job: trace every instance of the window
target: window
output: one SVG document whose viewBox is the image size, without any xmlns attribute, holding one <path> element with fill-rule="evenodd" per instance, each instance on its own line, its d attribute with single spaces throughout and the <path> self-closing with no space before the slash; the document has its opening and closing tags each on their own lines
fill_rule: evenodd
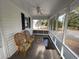
<svg viewBox="0 0 79 59">
<path fill-rule="evenodd" d="M 26 17 L 24 13 L 21 13 L 21 17 L 22 25 L 22 30 L 24 30 L 26 28 L 31 28 L 31 21 L 30 17 Z"/>
<path fill-rule="evenodd" d="M 50 22 L 50 27 L 51 31 L 55 31 L 56 27 L 56 22 L 55 17 L 51 19 Z"/>
<path fill-rule="evenodd" d="M 25 17 L 25 28 L 31 28 L 31 21 L 30 17 Z"/>
<path fill-rule="evenodd" d="M 57 37 L 58 35 L 59 39 L 63 39 L 63 35 L 64 31 L 63 33 L 64 29 L 64 25 L 65 17 L 66 14 L 62 14 L 64 15 L 60 15 L 57 20 Z"/>
<path fill-rule="evenodd" d="M 65 44 L 78 55 L 79 55 L 79 7 L 75 8 L 74 10 L 70 11 L 70 13 L 68 15 L 68 20 L 67 29 L 65 41 Z"/>
<path fill-rule="evenodd" d="M 33 29 L 36 30 L 48 30 L 48 20 L 40 20 L 36 19 L 34 20 L 33 21 Z"/>
<path fill-rule="evenodd" d="M 21 17 L 22 25 L 22 30 L 26 29 L 25 28 L 25 17 L 24 13 L 21 13 Z"/>
<path fill-rule="evenodd" d="M 50 19 L 49 25 L 51 32 L 52 30 L 52 19 Z"/>
<path fill-rule="evenodd" d="M 52 30 L 56 31 L 56 21 L 55 16 L 52 21 Z"/>
</svg>

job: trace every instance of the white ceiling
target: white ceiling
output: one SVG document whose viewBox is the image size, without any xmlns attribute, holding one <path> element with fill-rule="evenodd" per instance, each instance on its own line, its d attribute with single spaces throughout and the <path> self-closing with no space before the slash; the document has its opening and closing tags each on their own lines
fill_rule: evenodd
<svg viewBox="0 0 79 59">
<path fill-rule="evenodd" d="M 59 11 L 61 9 L 65 7 L 65 6 L 70 4 L 71 0 L 10 0 L 15 4 L 20 8 L 21 8 L 27 12 L 32 16 L 34 16 L 36 12 L 36 7 L 39 6 L 41 6 L 39 7 L 43 10 L 41 11 L 48 15 L 52 15 Z"/>
</svg>

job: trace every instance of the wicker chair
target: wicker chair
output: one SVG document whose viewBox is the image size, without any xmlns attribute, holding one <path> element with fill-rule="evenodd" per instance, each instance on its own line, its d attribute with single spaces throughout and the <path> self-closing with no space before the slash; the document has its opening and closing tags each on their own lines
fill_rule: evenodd
<svg viewBox="0 0 79 59">
<path fill-rule="evenodd" d="M 26 52 L 30 46 L 30 45 L 26 40 L 26 35 L 25 37 L 24 33 L 16 33 L 14 36 L 14 38 L 16 45 L 18 48 L 18 53 L 21 54 L 26 54 Z"/>
<path fill-rule="evenodd" d="M 32 43 L 34 39 L 34 36 L 29 34 L 31 33 L 27 30 L 23 31 L 23 32 L 25 35 L 28 43 Z"/>
</svg>

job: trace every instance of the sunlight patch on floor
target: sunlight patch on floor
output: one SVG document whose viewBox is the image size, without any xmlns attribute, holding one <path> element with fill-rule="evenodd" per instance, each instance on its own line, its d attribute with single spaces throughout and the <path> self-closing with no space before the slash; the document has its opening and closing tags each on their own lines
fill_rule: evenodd
<svg viewBox="0 0 79 59">
<path fill-rule="evenodd" d="M 45 49 L 45 46 L 43 45 L 38 45 L 36 51 L 35 55 L 37 56 L 40 52 L 43 53 L 44 53 Z"/>
</svg>

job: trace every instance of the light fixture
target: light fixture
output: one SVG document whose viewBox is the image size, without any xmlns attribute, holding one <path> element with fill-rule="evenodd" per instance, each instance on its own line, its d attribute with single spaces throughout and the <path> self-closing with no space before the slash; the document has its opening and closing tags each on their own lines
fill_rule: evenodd
<svg viewBox="0 0 79 59">
<path fill-rule="evenodd" d="M 48 13 L 47 9 L 44 9 L 39 6 L 38 6 L 34 8 L 33 11 L 33 15 L 36 16 L 47 16 L 48 14 Z"/>
<path fill-rule="evenodd" d="M 38 14 L 43 15 L 43 12 L 42 14 L 41 9 L 38 5 L 36 8 Z"/>
</svg>

